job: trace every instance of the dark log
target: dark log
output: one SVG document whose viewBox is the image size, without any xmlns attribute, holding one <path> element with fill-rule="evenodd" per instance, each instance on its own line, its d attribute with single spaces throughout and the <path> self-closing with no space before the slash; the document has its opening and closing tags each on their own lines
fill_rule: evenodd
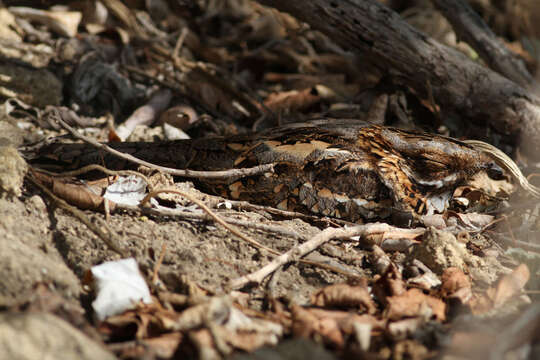
<svg viewBox="0 0 540 360">
<path fill-rule="evenodd" d="M 527 70 L 523 61 L 519 59 L 500 41 L 483 20 L 471 7 L 467 1 L 461 0 L 455 0 L 451 1 L 443 0 L 431 0 L 436 7 L 452 25 L 455 32 L 458 38 L 466 42 L 477 51 L 481 58 L 487 63 L 489 67 L 513 81 L 522 86 L 528 87 L 534 80 Z"/>
<path fill-rule="evenodd" d="M 489 125 L 492 129 L 505 136 L 505 140 L 519 146 L 523 152 L 536 158 L 540 158 L 540 99 L 510 80 L 483 66 L 474 62 L 463 54 L 428 37 L 405 22 L 398 14 L 375 0 L 321 0 L 301 1 L 279 0 L 257 0 L 263 4 L 287 12 L 325 34 L 345 49 L 364 54 L 385 71 L 413 88 L 423 96 L 427 96 L 430 87 L 436 102 L 441 106 L 442 114 L 454 113 L 469 121 L 485 126 Z"/>
</svg>

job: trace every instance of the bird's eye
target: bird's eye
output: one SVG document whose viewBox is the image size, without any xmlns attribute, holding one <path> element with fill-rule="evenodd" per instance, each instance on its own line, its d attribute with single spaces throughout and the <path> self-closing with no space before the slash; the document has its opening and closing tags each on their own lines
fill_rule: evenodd
<svg viewBox="0 0 540 360">
<path fill-rule="evenodd" d="M 494 180 L 502 180 L 505 178 L 503 169 L 500 166 L 493 162 L 492 162 L 488 164 L 486 172 L 489 177 L 490 178 Z"/>
</svg>

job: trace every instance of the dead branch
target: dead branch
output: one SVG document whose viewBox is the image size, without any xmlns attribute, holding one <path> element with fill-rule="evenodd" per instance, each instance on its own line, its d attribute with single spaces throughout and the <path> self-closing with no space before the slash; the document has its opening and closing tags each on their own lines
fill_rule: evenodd
<svg viewBox="0 0 540 360">
<path fill-rule="evenodd" d="M 522 60 L 518 59 L 496 36 L 478 14 L 475 13 L 468 2 L 461 0 L 446 1 L 444 0 L 431 0 L 436 7 L 452 25 L 458 37 L 466 42 L 476 50 L 489 67 L 518 84 L 524 87 L 531 85 L 533 79 L 527 70 Z"/>
<path fill-rule="evenodd" d="M 246 242 L 253 246 L 258 250 L 263 249 L 270 253 L 275 255 L 279 255 L 280 253 L 270 248 L 265 246 L 245 235 L 233 226 L 228 224 L 209 208 L 201 201 L 197 199 L 193 196 L 185 192 L 179 190 L 173 189 L 161 189 L 149 193 L 145 197 L 139 204 L 141 207 L 153 197 L 161 193 L 172 193 L 177 194 L 184 197 L 198 206 L 214 220 L 232 233 Z"/>
<path fill-rule="evenodd" d="M 292 261 L 297 261 L 302 257 L 313 251 L 325 243 L 333 239 L 342 239 L 357 236 L 361 237 L 378 233 L 382 233 L 393 230 L 397 232 L 397 228 L 384 223 L 372 223 L 346 228 L 329 228 L 324 230 L 315 236 L 310 240 L 291 249 L 285 253 L 277 257 L 262 268 L 252 273 L 233 280 L 229 284 L 229 289 L 238 289 L 250 284 L 261 284 L 262 280 L 282 266 Z M 400 229 L 406 231 L 408 230 Z"/>
<path fill-rule="evenodd" d="M 259 2 L 289 13 L 327 35 L 344 48 L 366 55 L 383 70 L 414 89 L 423 96 L 427 97 L 429 83 L 435 99 L 441 106 L 442 115 L 454 113 L 459 116 L 479 124 L 487 124 L 498 132 L 506 136 L 505 140 L 511 143 L 520 145 L 522 151 L 533 157 L 540 156 L 540 100 L 515 83 L 485 67 L 472 61 L 462 53 L 441 44 L 418 31 L 408 24 L 397 14 L 376 0 L 317 0 L 306 2 L 279 0 L 259 0 Z"/>
<path fill-rule="evenodd" d="M 60 118 L 60 116 L 56 116 L 56 121 L 74 137 L 118 157 L 147 167 L 153 169 L 176 176 L 191 178 L 198 178 L 215 179 L 245 177 L 269 172 L 273 172 L 274 166 L 276 164 L 265 164 L 249 168 L 234 169 L 218 171 L 200 171 L 175 169 L 156 165 L 137 158 L 132 155 L 118 151 L 104 144 L 83 135 L 79 133 Z"/>
<path fill-rule="evenodd" d="M 116 208 L 133 211 L 140 211 L 147 214 L 162 216 L 172 216 L 186 218 L 184 219 L 214 220 L 219 223 L 234 234 L 258 249 L 263 249 L 273 255 L 280 255 L 282 254 L 263 245 L 243 234 L 238 230 L 228 224 L 233 224 L 265 231 L 275 232 L 282 235 L 291 237 L 296 239 L 303 240 L 304 238 L 296 232 L 288 231 L 276 226 L 272 226 L 264 224 L 258 224 L 251 222 L 244 222 L 234 219 L 223 218 L 214 213 L 200 201 L 187 194 L 187 199 L 197 204 L 207 214 L 199 214 L 171 209 L 160 208 L 156 209 L 140 206 L 133 206 L 122 204 L 117 204 Z M 353 279 L 358 278 L 358 275 L 331 265 L 309 260 L 300 259 L 299 262 L 309 265 L 314 266 L 346 276 Z M 175 190 L 161 190 L 148 195 L 147 198 L 154 196 L 161 192 L 170 192 L 182 195 L 186 193 Z M 143 199 L 141 205 L 147 200 Z"/>
</svg>

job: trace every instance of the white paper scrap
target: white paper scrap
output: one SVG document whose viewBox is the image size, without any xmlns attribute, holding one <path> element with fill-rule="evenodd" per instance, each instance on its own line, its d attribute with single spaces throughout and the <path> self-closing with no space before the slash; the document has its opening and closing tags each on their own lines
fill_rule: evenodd
<svg viewBox="0 0 540 360">
<path fill-rule="evenodd" d="M 114 183 L 107 187 L 106 191 L 103 197 L 116 203 L 135 206 L 139 204 L 142 199 L 146 196 L 146 190 L 147 184 L 141 177 L 133 175 L 125 177 L 121 177 Z"/>
<path fill-rule="evenodd" d="M 116 261 L 108 262 L 92 267 L 91 271 L 95 281 L 97 292 L 96 299 L 93 301 L 92 306 L 97 317 L 100 321 L 110 316 L 122 313 L 126 310 L 134 308 L 136 304 L 141 301 L 148 304 L 152 302 L 149 289 L 145 281 L 139 271 L 135 258 L 129 258 Z"/>
</svg>

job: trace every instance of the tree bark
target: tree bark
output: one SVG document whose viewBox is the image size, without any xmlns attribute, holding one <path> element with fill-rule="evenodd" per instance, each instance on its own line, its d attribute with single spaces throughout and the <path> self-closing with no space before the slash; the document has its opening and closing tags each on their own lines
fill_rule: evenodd
<svg viewBox="0 0 540 360">
<path fill-rule="evenodd" d="M 463 54 L 428 37 L 407 24 L 398 14 L 375 0 L 320 0 L 302 1 L 280 0 L 257 0 L 263 4 L 287 12 L 325 34 L 344 48 L 367 55 L 388 73 L 410 86 L 423 96 L 427 96 L 430 88 L 436 102 L 440 105 L 442 113 L 455 113 L 464 118 L 475 123 L 490 126 L 499 133 L 504 135 L 507 141 L 519 146 L 523 152 L 538 159 L 540 155 L 540 99 L 510 80 L 481 65 L 474 62 Z"/>
<path fill-rule="evenodd" d="M 522 86 L 528 87 L 534 80 L 525 67 L 524 62 L 517 58 L 496 36 L 478 14 L 477 15 L 466 0 L 455 0 L 451 1 L 443 0 L 431 0 L 436 7 L 452 25 L 458 37 L 466 42 L 476 50 L 483 60 L 487 63 L 489 67 L 511 80 Z"/>
</svg>

